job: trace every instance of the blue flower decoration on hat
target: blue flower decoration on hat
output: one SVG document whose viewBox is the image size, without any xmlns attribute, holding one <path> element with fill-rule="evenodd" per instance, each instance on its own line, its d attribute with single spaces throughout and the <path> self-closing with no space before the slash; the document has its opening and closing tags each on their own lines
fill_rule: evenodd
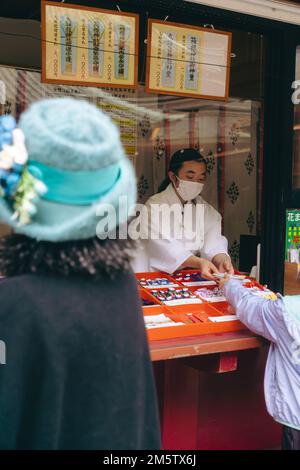
<svg viewBox="0 0 300 470">
<path fill-rule="evenodd" d="M 17 128 L 16 121 L 11 115 L 0 116 L 0 197 L 4 198 L 12 208 L 14 210 L 13 217 L 21 225 L 29 223 L 36 210 L 34 204 L 38 197 L 45 193 L 48 190 L 44 184 L 28 172 L 27 168 L 28 154 L 25 145 L 25 140 L 24 135 L 21 129 Z"/>
<path fill-rule="evenodd" d="M 119 129 L 105 113 L 87 101 L 66 97 L 60 98 L 43 99 L 32 104 L 22 115 L 18 124 L 19 129 L 12 129 L 11 134 L 21 129 L 24 134 L 29 161 L 22 161 L 21 180 L 11 181 L 13 189 L 11 196 L 5 195 L 0 199 L 0 219 L 12 227 L 14 231 L 40 241 L 61 242 L 72 240 L 81 240 L 96 237 L 107 238 L 107 231 L 113 234 L 117 227 L 126 224 L 132 207 L 136 201 L 136 180 L 133 166 L 126 156 L 120 137 Z M 37 199 L 35 196 L 41 188 L 45 189 L 43 185 L 47 186 L 47 192 Z M 103 225 L 107 211 L 109 226 Z M 10 163 L 9 173 L 17 174 Z"/>
</svg>

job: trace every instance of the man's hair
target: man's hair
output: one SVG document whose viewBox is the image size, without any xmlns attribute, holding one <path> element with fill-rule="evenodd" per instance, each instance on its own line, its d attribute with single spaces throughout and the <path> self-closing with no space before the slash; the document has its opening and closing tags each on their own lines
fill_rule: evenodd
<svg viewBox="0 0 300 470">
<path fill-rule="evenodd" d="M 179 171 L 183 166 L 185 162 L 195 161 L 195 162 L 204 164 L 206 168 L 207 163 L 203 155 L 198 152 L 196 149 L 182 149 L 175 152 L 172 157 L 170 161 L 168 171 L 172 171 L 177 177 Z M 158 193 L 159 193 L 165 190 L 171 182 L 171 180 L 168 175 L 167 175 L 160 185 L 158 189 Z"/>
</svg>

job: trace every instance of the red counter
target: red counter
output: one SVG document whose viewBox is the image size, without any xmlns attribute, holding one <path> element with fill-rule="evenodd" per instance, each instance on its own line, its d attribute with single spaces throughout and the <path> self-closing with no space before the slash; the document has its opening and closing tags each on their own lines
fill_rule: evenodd
<svg viewBox="0 0 300 470">
<path fill-rule="evenodd" d="M 235 450 L 242 449 L 275 449 L 280 447 L 280 437 L 281 427 L 273 421 L 266 411 L 263 390 L 263 377 L 268 348 L 268 343 L 247 330 L 192 337 L 154 341 L 150 341 L 150 347 L 157 387 L 161 421 L 163 448 L 167 450 L 194 449 L 218 450 L 227 449 Z"/>
</svg>

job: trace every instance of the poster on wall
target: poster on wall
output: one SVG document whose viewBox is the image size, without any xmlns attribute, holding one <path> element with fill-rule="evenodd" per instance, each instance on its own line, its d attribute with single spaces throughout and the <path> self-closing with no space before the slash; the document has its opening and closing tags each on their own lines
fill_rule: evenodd
<svg viewBox="0 0 300 470">
<path fill-rule="evenodd" d="M 99 88 L 75 86 L 70 86 L 62 84 L 45 84 L 41 83 L 41 73 L 0 66 L 0 83 L 4 84 L 6 91 L 6 96 L 4 104 L 0 104 L 0 114 L 11 114 L 18 119 L 20 115 L 30 105 L 37 100 L 48 97 L 63 97 L 67 96 L 82 100 L 86 100 L 96 106 L 109 115 L 119 128 L 120 136 L 126 155 L 135 167 L 138 149 L 137 126 L 137 121 L 139 117 L 137 113 L 138 107 L 138 89 L 132 89 L 103 87 Z"/>
<path fill-rule="evenodd" d="M 102 96 L 97 98 L 97 105 L 103 111 L 111 117 L 119 129 L 121 141 L 123 145 L 126 155 L 132 163 L 134 167 L 136 166 L 137 144 L 137 122 L 136 108 L 137 104 L 136 95 L 136 91 L 131 89 L 119 89 L 108 90 L 111 99 L 106 99 Z M 130 101 L 131 106 L 127 106 Z"/>
<path fill-rule="evenodd" d="M 150 19 L 148 23 L 147 56 L 146 91 L 164 94 L 194 97 L 226 101 L 228 98 L 230 71 L 231 43 L 231 33 L 217 30 L 185 25 Z"/>
<path fill-rule="evenodd" d="M 286 212 L 286 232 L 285 255 L 285 260 L 293 263 L 294 262 L 299 264 L 300 244 L 300 210 L 294 209 L 288 209 Z"/>
<path fill-rule="evenodd" d="M 90 86 L 100 86 L 137 88 L 138 57 L 138 15 L 111 11 L 62 3 L 42 1 L 42 81 L 46 83 L 55 83 Z"/>
</svg>

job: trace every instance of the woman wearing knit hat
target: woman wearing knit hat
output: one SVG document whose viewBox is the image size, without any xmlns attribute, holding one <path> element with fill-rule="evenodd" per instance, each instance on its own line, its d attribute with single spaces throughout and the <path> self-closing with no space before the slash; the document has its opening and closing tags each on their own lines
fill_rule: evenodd
<svg viewBox="0 0 300 470">
<path fill-rule="evenodd" d="M 96 235 L 99 208 L 104 204 L 115 208 L 118 215 L 114 221 L 117 228 L 126 222 L 127 214 L 118 207 L 120 196 L 127 195 L 130 204 L 135 202 L 135 179 L 133 170 L 124 153 L 117 129 L 108 117 L 87 102 L 64 98 L 36 102 L 22 116 L 18 130 L 12 117 L 0 117 L 0 220 L 12 227 L 14 233 L 0 240 L 0 270 L 7 278 L 0 283 L 0 339 L 6 346 L 6 365 L 0 365 L 0 449 L 157 449 L 160 445 L 156 405 L 151 366 L 135 279 L 130 270 L 132 243 L 125 240 L 99 239 Z"/>
</svg>

